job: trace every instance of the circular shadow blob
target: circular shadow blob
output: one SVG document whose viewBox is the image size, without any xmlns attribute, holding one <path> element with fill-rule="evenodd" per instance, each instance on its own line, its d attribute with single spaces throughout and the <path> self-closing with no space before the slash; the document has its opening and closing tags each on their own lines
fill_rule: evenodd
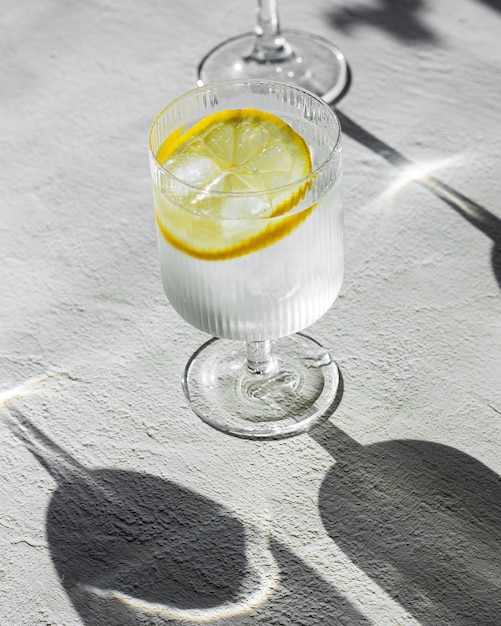
<svg viewBox="0 0 501 626">
<path fill-rule="evenodd" d="M 61 582 L 86 624 L 100 624 L 106 615 L 107 623 L 134 623 L 129 612 L 112 595 L 126 596 L 142 602 L 182 609 L 206 609 L 238 601 L 255 576 L 248 564 L 246 553 L 248 538 L 244 525 L 216 503 L 192 491 L 152 475 L 116 470 L 84 470 L 71 472 L 61 481 L 51 500 L 47 515 L 47 534 L 52 558 Z"/>
<path fill-rule="evenodd" d="M 351 560 L 424 625 L 448 624 L 498 626 L 501 613 L 501 595 L 498 590 L 501 576 L 501 478 L 483 464 L 454 448 L 426 441 L 396 440 L 363 447 L 356 444 L 345 450 L 322 482 L 319 498 L 320 515 L 329 535 Z"/>
</svg>

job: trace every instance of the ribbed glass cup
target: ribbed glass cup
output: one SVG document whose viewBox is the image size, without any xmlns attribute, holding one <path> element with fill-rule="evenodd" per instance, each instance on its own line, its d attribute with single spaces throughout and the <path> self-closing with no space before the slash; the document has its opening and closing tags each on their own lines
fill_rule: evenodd
<svg viewBox="0 0 501 626">
<path fill-rule="evenodd" d="M 185 94 L 166 107 L 157 117 L 150 132 L 150 157 L 158 235 L 162 282 L 170 304 L 188 323 L 214 337 L 229 341 L 210 342 L 196 354 L 199 362 L 212 351 L 210 371 L 199 371 L 192 358 L 183 380 L 184 389 L 196 413 L 220 430 L 245 437 L 279 437 L 302 432 L 318 419 L 318 405 L 313 420 L 309 408 L 305 424 L 297 412 L 304 411 L 305 399 L 293 400 L 303 382 L 288 381 L 276 396 L 270 395 L 271 381 L 284 376 L 280 356 L 281 339 L 272 350 L 272 341 L 291 336 L 313 324 L 329 309 L 340 291 L 344 271 L 340 127 L 331 107 L 310 92 L 287 85 L 263 80 L 236 80 L 204 86 Z M 303 137 L 310 149 L 313 167 L 310 175 L 277 188 L 250 192 L 217 192 L 197 187 L 193 180 L 181 179 L 155 158 L 166 137 L 179 129 L 188 129 L 204 117 L 221 110 L 254 108 L 277 115 Z M 234 255 L 206 258 L 171 242 L 162 230 L 158 216 L 171 212 L 187 219 L 196 233 L 213 232 L 216 219 L 221 247 L 230 249 L 240 233 L 262 233 L 262 240 Z M 285 216 L 260 218 L 258 208 L 271 199 L 274 204 L 294 196 L 300 199 L 291 210 L 291 229 L 267 242 L 267 233 L 275 231 Z M 221 389 L 199 404 L 199 379 L 208 380 L 210 389 L 219 388 L 219 379 L 228 380 L 236 369 L 235 359 L 241 363 L 243 375 L 252 377 L 250 381 L 229 384 L 233 391 Z M 326 353 L 313 341 L 313 355 L 306 355 L 308 367 L 323 372 L 329 367 L 336 369 L 333 383 L 337 388 L 337 370 Z M 204 211 L 204 206 L 224 206 L 223 217 L 216 217 Z M 266 383 L 266 391 L 251 392 L 252 400 L 244 389 L 257 383 Z M 321 395 L 325 405 L 326 385 L 316 383 L 315 403 Z M 239 414 L 237 427 L 230 424 L 235 413 Z M 259 408 L 251 406 L 256 402 L 261 403 Z"/>
</svg>

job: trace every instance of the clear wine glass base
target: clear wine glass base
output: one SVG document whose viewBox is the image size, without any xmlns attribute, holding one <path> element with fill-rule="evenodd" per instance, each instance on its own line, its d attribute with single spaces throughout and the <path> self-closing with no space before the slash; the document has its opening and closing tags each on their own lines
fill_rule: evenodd
<svg viewBox="0 0 501 626">
<path fill-rule="evenodd" d="M 256 34 L 247 33 L 230 39 L 218 45 L 207 54 L 201 62 L 198 69 L 198 84 L 202 85 L 211 82 L 232 79 L 250 78 L 269 79 L 292 84 L 308 89 L 331 104 L 341 96 L 347 84 L 349 75 L 347 62 L 342 52 L 329 41 L 316 35 L 296 30 L 284 29 L 281 34 L 292 50 L 286 57 L 264 62 L 255 54 Z"/>
<path fill-rule="evenodd" d="M 238 437 L 250 439 L 278 439 L 303 433 L 328 417 L 336 406 L 340 378 L 338 369 L 327 351 L 314 339 L 300 332 L 273 342 L 272 356 L 263 369 L 257 372 L 250 369 L 245 344 L 222 339 L 213 338 L 199 348 L 187 364 L 182 381 L 184 391 L 194 412 L 204 421 L 218 430 Z"/>
</svg>

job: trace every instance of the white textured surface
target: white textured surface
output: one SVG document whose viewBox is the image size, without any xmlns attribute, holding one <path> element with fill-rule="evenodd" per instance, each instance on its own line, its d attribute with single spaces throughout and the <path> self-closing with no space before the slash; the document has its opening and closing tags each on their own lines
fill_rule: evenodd
<svg viewBox="0 0 501 626">
<path fill-rule="evenodd" d="M 50 372 L 66 372 L 31 385 L 13 404 L 32 423 L 29 441 L 39 447 L 45 434 L 51 441 L 37 459 L 9 416 L 0 425 L 0 625 L 119 626 L 194 623 L 193 608 L 213 605 L 206 617 L 229 615 L 251 554 L 245 547 L 245 534 L 269 537 L 276 565 L 258 541 L 247 540 L 265 580 L 277 588 L 251 612 L 227 618 L 226 624 L 319 625 L 500 625 L 501 545 L 500 495 L 501 333 L 501 208 L 501 6 L 493 0 L 337 3 L 320 0 L 282 2 L 282 25 L 314 31 L 335 41 L 349 58 L 354 80 L 343 102 L 347 270 L 342 296 L 311 332 L 329 346 L 342 370 L 345 387 L 342 403 L 325 429 L 282 442 L 254 443 L 223 436 L 202 424 L 189 410 L 178 383 L 185 361 L 204 338 L 171 311 L 161 288 L 151 203 L 146 137 L 151 120 L 168 101 L 195 84 L 195 65 L 208 48 L 230 34 L 249 30 L 254 16 L 253 2 L 66 1 L 2 1 L 0 29 L 0 185 L 0 392 Z M 449 203 L 438 197 L 436 180 L 403 183 L 405 158 L 448 185 Z M 483 213 L 484 219 L 465 219 L 459 207 Z M 259 580 L 251 574 L 248 589 L 259 596 Z M 65 461 L 53 446 L 60 446 L 74 461 Z"/>
</svg>

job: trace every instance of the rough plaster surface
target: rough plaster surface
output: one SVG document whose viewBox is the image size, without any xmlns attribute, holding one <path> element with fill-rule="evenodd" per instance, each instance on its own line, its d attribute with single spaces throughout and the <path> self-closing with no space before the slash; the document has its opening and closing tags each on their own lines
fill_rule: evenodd
<svg viewBox="0 0 501 626">
<path fill-rule="evenodd" d="M 283 2 L 283 25 L 311 30 L 336 41 L 349 58 L 354 80 L 339 109 L 345 133 L 346 278 L 341 298 L 311 331 L 330 347 L 342 370 L 345 391 L 339 409 L 324 428 L 290 440 L 263 444 L 227 438 L 202 424 L 191 412 L 178 385 L 184 362 L 205 337 L 183 324 L 165 301 L 159 278 L 146 148 L 148 126 L 161 107 L 194 84 L 196 63 L 208 48 L 229 34 L 250 30 L 254 3 L 160 2 L 2 1 L 0 9 L 0 182 L 0 393 L 32 379 L 0 423 L 0 626 L 121 626 L 210 623 L 326 626 L 496 625 L 501 623 L 500 415 L 501 159 L 501 5 L 493 0 L 333 3 L 320 0 Z M 422 177 L 412 183 L 409 167 Z"/>
</svg>

